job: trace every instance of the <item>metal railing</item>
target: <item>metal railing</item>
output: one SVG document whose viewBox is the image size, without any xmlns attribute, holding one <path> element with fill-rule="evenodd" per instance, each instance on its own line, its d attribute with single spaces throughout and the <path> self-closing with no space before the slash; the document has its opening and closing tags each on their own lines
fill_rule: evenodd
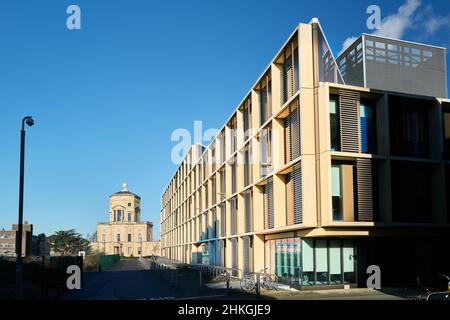
<svg viewBox="0 0 450 320">
<path fill-rule="evenodd" d="M 198 280 L 199 288 L 202 287 L 206 279 L 210 280 L 223 281 L 226 283 L 226 287 L 230 289 L 230 281 L 233 279 L 241 279 L 243 276 L 243 270 L 236 268 L 232 268 L 220 266 L 199 264 L 188 264 L 182 263 L 176 260 L 170 259 L 163 257 L 152 257 L 146 261 L 141 261 L 145 268 L 157 272 L 161 277 L 169 282 L 169 284 L 174 285 L 177 289 L 180 284 L 180 277 L 187 275 L 184 271 L 190 270 L 191 271 L 198 272 Z"/>
<path fill-rule="evenodd" d="M 210 276 L 211 278 L 215 278 L 222 275 L 228 274 L 230 278 L 241 279 L 242 279 L 243 275 L 243 271 L 241 270 L 242 269 L 219 266 L 212 265 L 194 264 L 190 264 L 189 267 L 193 269 L 198 271 L 202 271 L 206 276 Z"/>
</svg>

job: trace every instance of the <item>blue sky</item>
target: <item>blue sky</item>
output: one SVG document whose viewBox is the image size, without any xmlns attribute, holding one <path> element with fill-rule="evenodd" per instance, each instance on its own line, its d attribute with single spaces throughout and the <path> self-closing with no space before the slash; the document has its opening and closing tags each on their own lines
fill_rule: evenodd
<svg viewBox="0 0 450 320">
<path fill-rule="evenodd" d="M 193 130 L 194 120 L 203 120 L 203 128 L 220 128 L 299 22 L 309 22 L 312 17 L 319 17 L 335 55 L 340 51 L 346 39 L 366 31 L 366 8 L 372 4 L 380 5 L 383 22 L 382 33 L 393 34 L 407 40 L 423 42 L 450 48 L 450 2 L 437 0 L 365 1 L 169 1 L 120 0 L 114 1 L 86 0 L 62 0 L 44 1 L 2 0 L 0 6 L 0 204 L 0 228 L 8 228 L 17 221 L 19 160 L 19 134 L 21 117 L 31 114 L 37 124 L 27 132 L 25 218 L 34 224 L 35 233 L 51 234 L 57 230 L 75 228 L 83 234 L 95 232 L 97 221 L 108 220 L 108 195 L 121 189 L 122 182 L 128 182 L 130 190 L 142 196 L 142 219 L 153 221 L 155 225 L 155 237 L 159 237 L 159 213 L 162 193 L 176 169 L 170 158 L 172 146 L 171 134 L 177 127 Z M 82 29 L 69 31 L 66 27 L 66 9 L 71 3 L 81 7 Z"/>
</svg>

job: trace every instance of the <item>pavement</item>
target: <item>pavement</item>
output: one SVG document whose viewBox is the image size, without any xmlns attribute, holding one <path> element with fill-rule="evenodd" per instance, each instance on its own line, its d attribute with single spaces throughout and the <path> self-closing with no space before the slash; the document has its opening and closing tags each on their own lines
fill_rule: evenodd
<svg viewBox="0 0 450 320">
<path fill-rule="evenodd" d="M 64 298 L 68 300 L 123 300 L 160 299 L 174 299 L 177 292 L 156 274 L 145 269 L 137 259 L 129 260 L 121 260 L 103 272 L 88 272 L 84 273 L 83 285 L 81 290 L 76 290 L 68 291 Z"/>
<path fill-rule="evenodd" d="M 77 290 L 67 291 L 63 297 L 64 300 L 176 300 L 191 300 L 200 299 L 204 300 L 241 299 L 257 299 L 255 295 L 243 292 L 232 292 L 228 290 L 219 288 L 209 288 L 205 286 L 200 287 L 198 274 L 190 271 L 182 272 L 184 271 L 177 272 L 176 277 L 165 280 L 161 274 L 154 270 L 150 270 L 137 259 L 123 259 L 118 262 L 101 273 L 97 272 L 85 272 L 81 290 Z"/>
<path fill-rule="evenodd" d="M 350 289 L 315 290 L 308 290 L 300 291 L 296 290 L 268 291 L 262 291 L 262 297 L 280 300 L 406 300 L 409 298 L 420 295 L 422 293 L 414 289 L 396 288 L 384 288 L 379 290 L 364 288 L 354 288 Z"/>
<path fill-rule="evenodd" d="M 195 272 L 189 271 L 178 271 L 175 278 L 165 278 L 155 270 L 150 270 L 137 259 L 125 259 L 118 262 L 103 272 L 88 272 L 84 273 L 82 289 L 69 291 L 64 295 L 63 299 L 71 300 L 185 300 L 199 299 L 204 300 L 226 300 L 230 299 L 245 300 L 255 300 L 259 299 L 272 300 L 403 300 L 419 294 L 419 292 L 405 289 L 389 288 L 378 290 L 364 288 L 304 291 L 292 290 L 262 290 L 260 298 L 253 292 L 241 292 L 239 281 L 231 281 L 231 290 L 227 290 L 224 282 L 214 283 L 203 283 L 203 287 L 199 287 L 199 275 Z"/>
</svg>

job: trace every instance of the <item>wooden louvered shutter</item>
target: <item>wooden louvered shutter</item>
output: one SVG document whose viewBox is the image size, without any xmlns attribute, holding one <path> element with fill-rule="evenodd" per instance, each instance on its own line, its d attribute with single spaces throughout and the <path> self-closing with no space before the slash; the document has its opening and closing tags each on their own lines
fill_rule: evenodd
<svg viewBox="0 0 450 320">
<path fill-rule="evenodd" d="M 286 176 L 286 203 L 287 221 L 287 225 L 293 225 L 294 223 L 294 191 L 293 184 L 292 173 L 288 173 Z"/>
<path fill-rule="evenodd" d="M 274 228 L 274 218 L 273 197 L 273 181 L 271 178 L 264 187 L 264 199 L 265 221 L 265 227 L 266 229 L 270 229 Z"/>
<path fill-rule="evenodd" d="M 232 180 L 232 191 L 233 195 L 236 191 L 237 189 L 237 157 L 236 155 L 232 158 L 231 162 Z"/>
<path fill-rule="evenodd" d="M 359 119 L 360 93 L 346 90 L 339 90 L 340 118 L 340 127 L 341 147 L 341 151 L 345 152 L 349 152 L 360 153 L 360 140 Z"/>
<path fill-rule="evenodd" d="M 216 208 L 213 208 L 212 211 L 212 221 L 213 219 L 212 226 L 212 238 L 217 238 L 217 231 L 218 233 L 217 226 L 217 215 Z"/>
<path fill-rule="evenodd" d="M 237 238 L 233 238 L 231 239 L 232 249 L 232 268 L 235 269 L 239 268 L 238 267 L 238 258 L 237 253 L 238 255 L 237 248 Z M 233 270 L 233 274 L 236 275 L 236 271 L 234 270 Z"/>
<path fill-rule="evenodd" d="M 243 270 L 244 274 L 250 272 L 249 268 L 250 256 L 250 243 L 249 238 L 250 237 L 246 236 L 242 238 L 243 242 Z"/>
<path fill-rule="evenodd" d="M 224 245 L 224 240 L 219 240 L 219 255 L 218 253 L 219 264 L 220 266 L 224 266 L 225 265 L 224 262 L 224 252 L 225 254 Z"/>
<path fill-rule="evenodd" d="M 251 196 L 251 191 L 247 191 L 245 194 L 245 232 L 251 232 L 252 228 L 252 215 Z"/>
<path fill-rule="evenodd" d="M 247 145 L 244 150 L 244 186 L 248 186 L 248 185 L 250 182 L 249 171 L 250 166 L 249 151 L 249 145 Z"/>
<path fill-rule="evenodd" d="M 211 187 L 212 193 L 211 198 L 212 203 L 210 204 L 215 205 L 216 203 L 216 199 L 217 195 L 216 188 L 216 179 L 214 174 L 211 178 Z"/>
<path fill-rule="evenodd" d="M 303 222 L 302 219 L 302 179 L 301 170 L 302 170 L 299 164 L 298 163 L 295 167 L 294 165 L 294 171 L 291 173 L 293 182 L 293 206 L 294 224 L 300 224 Z"/>
<path fill-rule="evenodd" d="M 290 111 L 287 117 L 286 117 L 284 121 L 285 123 L 285 162 L 287 163 L 291 161 L 292 161 L 291 144 L 292 144 L 291 137 L 291 130 L 292 114 Z"/>
<path fill-rule="evenodd" d="M 231 204 L 231 222 L 230 226 L 231 230 L 230 229 L 231 235 L 235 235 L 237 232 L 237 198 L 232 198 L 231 201 L 230 206 Z"/>
<path fill-rule="evenodd" d="M 283 101 L 286 102 L 293 95 L 294 91 L 294 68 L 293 70 L 292 52 L 286 52 L 285 50 L 285 58 L 283 74 Z M 291 49 L 291 47 L 288 48 Z"/>
<path fill-rule="evenodd" d="M 375 168 L 376 168 L 373 164 L 371 159 L 357 159 L 357 186 L 358 216 L 358 221 L 373 222 L 374 220 L 374 212 L 376 208 L 375 204 L 376 200 L 374 189 L 375 184 L 375 180 L 376 174 L 374 174 Z"/>
<path fill-rule="evenodd" d="M 300 156 L 300 112 L 297 100 L 295 104 L 293 107 L 291 121 L 291 149 L 292 161 Z"/>
<path fill-rule="evenodd" d="M 225 203 L 221 203 L 220 205 L 221 209 L 221 235 L 222 237 L 226 236 L 226 210 Z"/>
<path fill-rule="evenodd" d="M 298 158 L 300 155 L 300 111 L 298 105 L 298 101 L 296 101 L 291 105 L 289 107 L 289 114 L 285 120 L 285 161 L 288 162 Z"/>
<path fill-rule="evenodd" d="M 300 164 L 294 165 L 294 167 L 292 172 L 286 175 L 286 191 L 287 199 L 286 197 L 287 215 L 287 225 L 302 224 L 302 189 L 301 168 Z"/>
</svg>

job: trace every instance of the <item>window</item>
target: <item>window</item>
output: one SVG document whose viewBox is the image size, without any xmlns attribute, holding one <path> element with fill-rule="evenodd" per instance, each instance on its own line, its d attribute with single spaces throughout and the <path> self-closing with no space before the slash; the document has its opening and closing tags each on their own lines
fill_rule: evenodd
<svg viewBox="0 0 450 320">
<path fill-rule="evenodd" d="M 128 222 L 131 222 L 132 218 L 132 215 L 129 211 L 128 216 Z"/>
<path fill-rule="evenodd" d="M 250 190 L 246 191 L 244 196 L 245 206 L 245 232 L 251 232 L 253 227 L 252 228 L 253 221 L 252 216 L 252 192 L 253 191 Z"/>
<path fill-rule="evenodd" d="M 106 240 L 106 234 L 103 233 L 102 236 L 102 241 L 105 242 Z"/>
<path fill-rule="evenodd" d="M 251 272 L 252 268 L 252 239 L 248 236 L 246 236 L 242 238 L 243 242 L 243 270 L 244 274 Z"/>
<path fill-rule="evenodd" d="M 376 110 L 373 102 L 367 101 L 361 101 L 360 108 L 360 126 L 361 148 L 361 153 L 376 153 Z"/>
<path fill-rule="evenodd" d="M 446 159 L 450 159 L 450 106 L 446 106 L 448 107 L 444 109 L 443 117 L 444 125 L 444 133 L 444 156 Z"/>
<path fill-rule="evenodd" d="M 401 97 L 391 97 L 389 99 L 390 138 L 391 146 L 391 151 L 392 155 L 424 158 L 428 156 L 428 112 L 432 102 L 416 99 L 412 99 Z"/>
<path fill-rule="evenodd" d="M 284 103 L 288 101 L 299 88 L 299 62 L 297 44 L 294 40 L 290 43 L 289 43 L 286 49 L 283 53 L 283 71 L 282 84 L 283 88 L 282 95 L 282 102 Z"/>
<path fill-rule="evenodd" d="M 198 234 L 199 240 L 203 240 L 203 215 L 202 215 L 198 217 L 199 229 L 198 228 L 199 236 Z"/>
<path fill-rule="evenodd" d="M 333 164 L 331 169 L 332 181 L 332 215 L 334 221 L 354 221 L 355 212 L 354 189 L 355 180 L 354 177 L 354 172 L 355 166 L 352 164 L 337 164 Z"/>
<path fill-rule="evenodd" d="M 219 172 L 220 186 L 220 201 L 222 201 L 225 199 L 226 193 L 226 180 L 225 171 L 225 167 L 222 167 Z"/>
<path fill-rule="evenodd" d="M 231 180 L 232 194 L 236 193 L 237 191 L 237 159 L 236 154 L 232 159 L 230 164 L 231 166 Z"/>
<path fill-rule="evenodd" d="M 226 236 L 226 203 L 224 202 L 220 204 L 220 226 L 221 224 L 220 236 L 222 237 Z"/>
<path fill-rule="evenodd" d="M 445 168 L 445 178 L 446 192 L 447 210 L 447 223 L 450 224 L 450 165 L 446 165 Z"/>
<path fill-rule="evenodd" d="M 349 240 L 344 240 L 343 243 L 343 269 L 344 283 L 356 283 L 355 262 L 355 251 L 353 241 Z"/>
<path fill-rule="evenodd" d="M 237 213 L 238 207 L 237 202 L 237 198 L 235 197 L 230 200 L 231 211 L 230 214 L 230 234 L 233 235 L 237 234 L 238 230 L 237 223 Z"/>
<path fill-rule="evenodd" d="M 338 96 L 330 96 L 329 108 L 330 116 L 330 123 L 331 145 L 331 150 L 334 151 L 340 151 L 340 123 L 339 116 L 340 118 L 339 111 L 339 100 Z"/>
<path fill-rule="evenodd" d="M 252 170 L 253 172 L 252 164 L 251 145 L 249 142 L 245 147 L 244 150 L 244 185 L 247 186 L 251 183 L 252 183 Z"/>
<path fill-rule="evenodd" d="M 211 155 L 212 167 L 212 171 L 213 173 L 216 169 L 216 143 L 214 142 L 211 148 Z"/>
<path fill-rule="evenodd" d="M 268 270 L 269 273 L 274 274 L 278 277 L 278 282 L 291 285 L 301 285 L 301 242 L 300 238 L 296 237 L 294 238 L 286 238 L 266 241 L 265 246 L 265 266 Z"/>
<path fill-rule="evenodd" d="M 330 271 L 329 269 L 330 277 L 330 284 L 341 284 L 342 282 L 341 256 L 341 241 L 339 240 L 330 240 L 329 243 L 329 257 Z"/>
<path fill-rule="evenodd" d="M 131 207 L 131 203 L 128 203 L 128 207 Z"/>
<path fill-rule="evenodd" d="M 433 182 L 434 168 L 429 165 L 414 162 L 392 161 L 391 166 L 392 206 L 393 222 L 424 223 L 432 222 L 434 211 L 437 205 L 433 205 L 432 196 L 436 186 Z"/>
<path fill-rule="evenodd" d="M 264 221 L 265 229 L 270 229 L 274 228 L 274 221 L 273 190 L 273 180 L 269 179 L 266 184 L 263 188 L 264 204 Z"/>
<path fill-rule="evenodd" d="M 220 164 L 224 163 L 226 159 L 226 138 L 225 131 L 222 131 L 219 136 L 220 150 Z"/>
<path fill-rule="evenodd" d="M 211 194 L 212 205 L 215 205 L 216 203 L 217 194 L 216 187 L 216 177 L 214 174 L 211 178 L 211 188 L 212 196 Z"/>
<path fill-rule="evenodd" d="M 121 240 L 120 234 L 117 234 L 116 237 L 117 242 L 120 242 Z"/>
<path fill-rule="evenodd" d="M 246 141 L 250 138 L 251 134 L 251 130 L 252 126 L 251 127 L 252 114 L 251 97 L 244 102 L 243 112 L 243 116 L 244 136 L 244 141 Z"/>
<path fill-rule="evenodd" d="M 269 126 L 262 130 L 260 140 L 261 163 L 261 177 L 264 177 L 268 175 L 272 170 L 272 140 L 271 127 Z"/>
<path fill-rule="evenodd" d="M 329 48 L 325 37 L 319 28 L 317 37 L 318 39 L 318 55 L 317 60 L 319 63 L 319 80 L 322 82 L 343 83 L 343 81 L 340 74 L 336 63 Z"/>
<path fill-rule="evenodd" d="M 128 237 L 128 242 L 131 242 L 132 240 L 132 236 L 129 232 Z"/>
<path fill-rule="evenodd" d="M 259 85 L 259 94 L 260 116 L 260 126 L 261 126 L 266 123 L 271 116 L 272 115 L 271 94 L 271 89 L 272 91 L 271 84 L 270 73 L 267 73 L 269 74 L 265 75 Z"/>
<path fill-rule="evenodd" d="M 140 233 L 138 233 L 138 242 L 141 242 L 142 240 L 142 234 Z"/>
<path fill-rule="evenodd" d="M 212 231 L 211 238 L 217 238 L 217 230 L 218 222 L 217 217 L 216 208 L 214 208 L 211 210 L 212 218 Z"/>
<path fill-rule="evenodd" d="M 231 239 L 232 251 L 232 267 L 233 269 L 237 269 L 238 267 L 238 240 L 237 238 L 233 238 Z M 236 276 L 237 276 L 237 270 L 233 270 L 233 275 Z"/>
<path fill-rule="evenodd" d="M 208 153 L 206 152 L 203 159 L 203 165 L 202 163 L 203 171 L 203 179 L 206 179 L 208 170 L 207 171 L 208 161 Z"/>
<path fill-rule="evenodd" d="M 286 211 L 287 225 L 302 224 L 302 189 L 301 168 L 299 164 L 294 166 L 293 171 L 289 173 L 285 176 L 286 188 Z"/>
<path fill-rule="evenodd" d="M 204 186 L 205 200 L 205 209 L 209 208 L 208 207 L 209 202 L 208 197 L 208 187 L 206 182 Z"/>
<path fill-rule="evenodd" d="M 237 148 L 237 118 L 238 117 L 234 116 L 233 117 L 230 121 L 229 125 L 230 139 L 230 151 L 232 155 L 236 150 Z"/>
<path fill-rule="evenodd" d="M 328 263 L 327 244 L 327 240 L 316 240 L 315 248 L 316 258 L 316 283 L 320 285 L 328 284 Z"/>
<path fill-rule="evenodd" d="M 298 105 L 298 99 L 289 106 L 289 112 L 288 116 L 284 119 L 285 143 L 285 162 L 287 163 L 298 158 L 300 155 L 300 111 Z"/>
</svg>

